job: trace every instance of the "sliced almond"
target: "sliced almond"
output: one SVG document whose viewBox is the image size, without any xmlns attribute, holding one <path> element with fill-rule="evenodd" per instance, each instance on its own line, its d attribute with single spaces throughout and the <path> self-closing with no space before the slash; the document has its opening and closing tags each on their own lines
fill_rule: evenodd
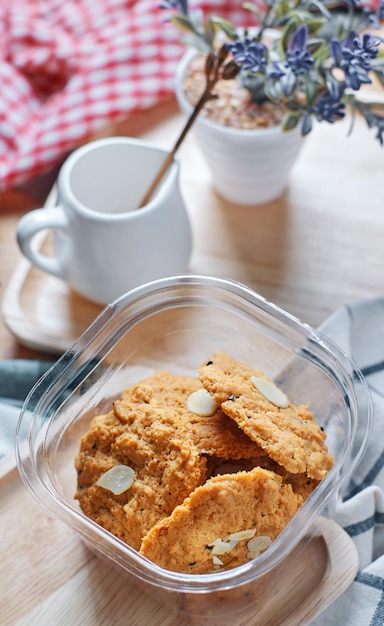
<svg viewBox="0 0 384 626">
<path fill-rule="evenodd" d="M 135 476 L 135 472 L 131 467 L 124 465 L 118 465 L 113 467 L 103 474 L 101 475 L 96 484 L 110 491 L 116 495 L 120 495 L 129 489 L 133 483 Z"/>
<path fill-rule="evenodd" d="M 289 401 L 287 397 L 273 382 L 261 377 L 252 376 L 251 381 L 255 388 L 269 401 L 276 406 L 280 408 L 287 408 L 289 405 Z"/>
<path fill-rule="evenodd" d="M 195 414 L 202 416 L 209 416 L 213 415 L 216 411 L 218 407 L 217 403 L 205 389 L 200 389 L 190 394 L 187 400 L 187 408 Z"/>
<path fill-rule="evenodd" d="M 236 540 L 232 540 L 225 542 L 228 543 L 228 548 L 226 553 L 228 554 L 229 553 L 236 547 L 239 542 Z"/>
<path fill-rule="evenodd" d="M 252 560 L 258 556 L 259 556 L 260 552 L 261 551 L 256 552 L 250 551 L 248 551 L 246 557 L 247 555 L 247 559 Z"/>
<path fill-rule="evenodd" d="M 212 545 L 212 555 L 221 555 L 226 554 L 235 546 L 233 546 L 228 542 L 224 541 L 221 539 L 216 539 Z"/>
<path fill-rule="evenodd" d="M 256 553 L 258 553 L 266 549 L 271 543 L 272 542 L 270 537 L 265 535 L 266 536 L 258 536 L 254 537 L 249 541 L 247 545 L 249 552 Z"/>
<path fill-rule="evenodd" d="M 219 565 L 219 566 L 223 565 L 223 562 L 218 556 L 214 555 L 213 558 L 213 564 L 215 565 Z"/>
<path fill-rule="evenodd" d="M 246 530 L 240 531 L 232 533 L 228 536 L 228 540 L 240 541 L 244 540 L 251 539 L 253 538 L 256 532 L 256 529 L 248 529 Z"/>
</svg>

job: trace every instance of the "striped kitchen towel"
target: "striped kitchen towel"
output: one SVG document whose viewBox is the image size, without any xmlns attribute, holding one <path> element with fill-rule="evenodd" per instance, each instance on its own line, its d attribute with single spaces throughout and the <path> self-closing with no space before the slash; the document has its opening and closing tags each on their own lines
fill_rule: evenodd
<svg viewBox="0 0 384 626">
<path fill-rule="evenodd" d="M 313 622 L 310 626 L 384 626 L 384 620 L 384 297 L 347 306 L 336 312 L 321 328 L 322 332 L 335 341 L 354 361 L 364 374 L 372 395 L 373 405 L 373 423 L 368 442 L 367 450 L 345 489 L 345 496 L 336 513 L 335 519 L 354 540 L 359 554 L 359 571 L 353 583 L 346 592 Z"/>
</svg>

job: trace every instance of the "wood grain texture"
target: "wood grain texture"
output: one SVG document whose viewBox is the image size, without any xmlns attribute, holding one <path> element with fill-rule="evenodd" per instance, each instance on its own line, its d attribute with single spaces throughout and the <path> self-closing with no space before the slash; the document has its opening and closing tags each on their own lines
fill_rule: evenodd
<svg viewBox="0 0 384 626">
<path fill-rule="evenodd" d="M 0 492 L 1 504 L 0 527 L 0 592 L 1 596 L 0 619 L 2 626 L 99 626 L 106 624 L 137 626 L 177 626 L 226 624 L 225 618 L 209 621 L 207 617 L 194 619 L 178 614 L 171 602 L 158 598 L 153 591 L 145 593 L 130 576 L 94 555 L 82 542 L 75 532 L 42 508 L 26 490 L 11 457 L 0 460 Z M 298 626 L 306 624 L 334 600 L 352 581 L 357 569 L 357 553 L 351 538 L 333 521 L 321 517 L 313 538 L 281 566 L 279 576 L 266 584 L 257 613 L 240 620 L 231 615 L 230 626 Z M 280 602 L 282 580 L 287 590 Z"/>
<path fill-rule="evenodd" d="M 292 174 L 289 187 L 281 198 L 266 205 L 246 207 L 235 206 L 218 196 L 212 186 L 209 171 L 191 134 L 181 149 L 181 187 L 191 221 L 194 244 L 189 271 L 229 278 L 247 284 L 259 293 L 309 324 L 318 326 L 341 305 L 381 294 L 384 289 L 383 257 L 384 221 L 384 194 L 383 187 L 384 153 L 363 121 L 357 119 L 352 135 L 348 137 L 349 120 L 335 125 L 319 125 L 308 138 Z M 35 269 L 20 270 L 20 254 L 14 239 L 16 222 L 23 210 L 19 209 L 0 217 L 0 273 L 3 316 L 12 333 L 2 325 L 0 329 L 0 356 L 30 355 L 12 336 L 24 343 L 46 353 L 51 351 L 50 343 L 58 338 L 54 351 L 60 352 L 87 327 L 101 309 L 69 290 L 64 283 Z M 164 146 L 170 146 L 181 127 L 182 119 L 167 102 L 168 117 L 162 110 L 157 124 L 152 120 L 148 131 L 143 132 L 143 114 L 139 127 L 140 135 Z M 109 130 L 110 134 L 129 131 L 129 125 Z M 49 336 L 39 346 L 39 333 Z M 26 275 L 20 280 L 20 271 Z"/>
</svg>

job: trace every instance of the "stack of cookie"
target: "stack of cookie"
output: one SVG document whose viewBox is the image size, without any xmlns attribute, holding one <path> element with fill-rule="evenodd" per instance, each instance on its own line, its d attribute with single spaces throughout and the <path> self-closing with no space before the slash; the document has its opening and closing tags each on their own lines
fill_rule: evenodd
<svg viewBox="0 0 384 626">
<path fill-rule="evenodd" d="M 333 465 L 333 460 L 325 443 L 325 435 L 306 406 L 292 404 L 283 392 L 264 374 L 219 351 L 200 366 L 199 377 L 177 375 L 164 371 L 158 372 L 126 390 L 108 414 L 95 417 L 88 432 L 82 439 L 76 462 L 78 485 L 76 496 L 84 513 L 152 561 L 166 569 L 193 574 L 204 574 L 236 567 L 256 557 L 270 545 Z"/>
</svg>

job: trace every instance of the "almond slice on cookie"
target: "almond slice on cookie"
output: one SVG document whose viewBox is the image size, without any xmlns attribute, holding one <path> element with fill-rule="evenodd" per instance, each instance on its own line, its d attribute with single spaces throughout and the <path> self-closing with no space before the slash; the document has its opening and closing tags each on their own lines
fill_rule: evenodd
<svg viewBox="0 0 384 626">
<path fill-rule="evenodd" d="M 175 571 L 196 574 L 213 573 L 218 567 L 226 569 L 238 566 L 257 556 L 256 552 L 249 547 L 249 541 L 255 537 L 263 537 L 262 548 L 267 547 L 276 537 L 291 519 L 303 502 L 302 497 L 294 493 L 290 484 L 283 483 L 282 477 L 270 471 L 257 467 L 250 471 L 227 475 L 221 475 L 210 479 L 201 486 L 197 487 L 183 503 L 175 508 L 172 514 L 155 525 L 143 539 L 140 553 L 163 568 Z M 220 564 L 213 558 L 219 553 Z"/>
<path fill-rule="evenodd" d="M 333 465 L 333 459 L 325 443 L 325 434 L 314 420 L 313 416 L 305 405 L 294 406 L 281 389 L 275 386 L 272 380 L 259 371 L 240 362 L 224 352 L 216 352 L 199 369 L 200 379 L 204 387 L 221 407 L 224 413 L 234 420 L 243 432 L 263 449 L 277 463 L 293 474 L 305 474 L 312 479 L 321 480 Z"/>
</svg>

